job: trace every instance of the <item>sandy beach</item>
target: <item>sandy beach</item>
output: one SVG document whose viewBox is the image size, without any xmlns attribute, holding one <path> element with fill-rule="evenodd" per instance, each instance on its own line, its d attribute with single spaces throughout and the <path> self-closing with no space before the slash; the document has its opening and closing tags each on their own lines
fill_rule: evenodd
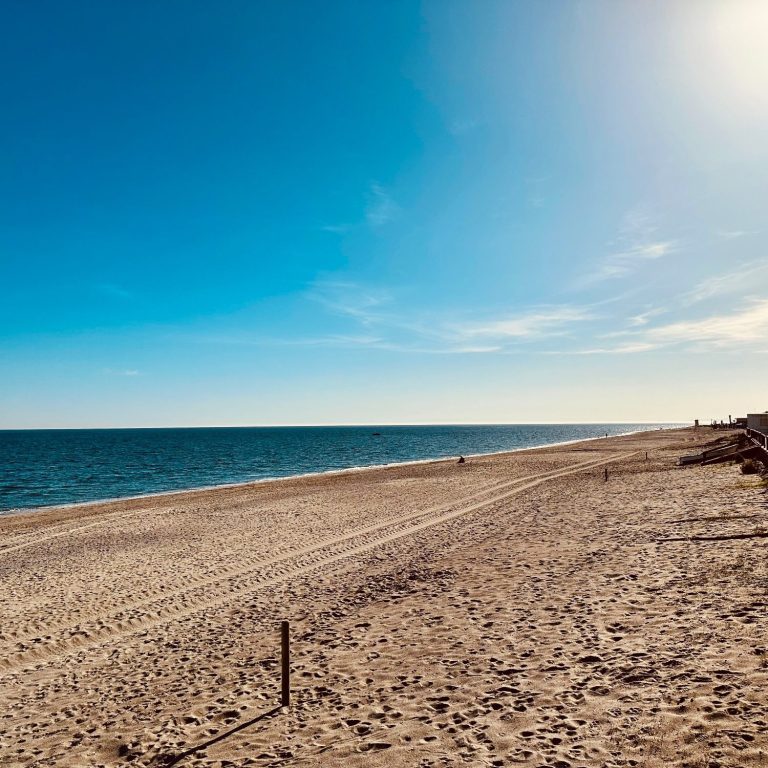
<svg viewBox="0 0 768 768">
<path fill-rule="evenodd" d="M 718 436 L 707 429 L 659 431 L 506 454 L 370 470 L 96 504 L 0 517 L 0 764 L 7 766 L 416 766 L 659 767 L 768 766 L 768 572 L 766 487 L 732 466 L 678 468 L 675 459 Z M 279 702 L 279 623 L 284 618 L 292 623 L 293 697 L 290 710 L 275 710 Z"/>
</svg>

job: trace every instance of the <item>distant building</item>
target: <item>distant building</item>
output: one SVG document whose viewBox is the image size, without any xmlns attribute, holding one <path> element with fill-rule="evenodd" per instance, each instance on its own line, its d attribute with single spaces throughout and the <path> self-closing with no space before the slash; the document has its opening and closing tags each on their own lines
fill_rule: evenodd
<svg viewBox="0 0 768 768">
<path fill-rule="evenodd" d="M 763 413 L 747 414 L 747 426 L 748 428 L 757 430 L 764 433 L 768 433 L 768 411 Z"/>
<path fill-rule="evenodd" d="M 743 417 L 736 417 L 733 421 L 733 425 L 739 428 L 748 428 L 748 420 L 746 416 Z"/>
</svg>

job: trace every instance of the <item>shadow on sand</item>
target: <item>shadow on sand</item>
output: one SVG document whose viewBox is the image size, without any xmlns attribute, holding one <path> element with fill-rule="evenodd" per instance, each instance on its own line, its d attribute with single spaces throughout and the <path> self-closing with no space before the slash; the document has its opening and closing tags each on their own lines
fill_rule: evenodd
<svg viewBox="0 0 768 768">
<path fill-rule="evenodd" d="M 224 740 L 230 736 L 274 715 L 283 709 L 280 705 L 268 711 L 263 713 L 252 719 L 239 724 L 235 727 L 223 733 L 219 734 L 205 742 L 190 748 L 181 753 L 173 754 L 172 753 L 160 754 L 153 760 L 152 765 L 158 768 L 168 768 L 175 765 L 184 759 L 217 743 Z"/>
</svg>

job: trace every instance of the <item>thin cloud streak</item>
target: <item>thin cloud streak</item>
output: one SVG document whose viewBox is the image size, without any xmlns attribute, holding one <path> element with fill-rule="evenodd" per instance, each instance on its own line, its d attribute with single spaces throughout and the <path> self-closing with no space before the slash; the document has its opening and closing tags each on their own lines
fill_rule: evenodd
<svg viewBox="0 0 768 768">
<path fill-rule="evenodd" d="M 322 347 L 351 347 L 376 346 L 386 342 L 382 337 L 373 335 L 331 334 L 316 336 L 290 338 L 278 336 L 269 336 L 245 332 L 214 332 L 183 335 L 176 337 L 198 343 L 219 345 L 253 347 L 289 347 L 293 346 Z"/>
<path fill-rule="evenodd" d="M 746 236 L 759 233 L 757 231 L 739 230 L 725 230 L 721 229 L 714 232 L 717 236 L 727 240 L 736 239 Z"/>
<path fill-rule="evenodd" d="M 369 198 L 365 213 L 366 220 L 371 227 L 376 228 L 380 227 L 391 221 L 396 217 L 400 210 L 397 204 L 383 186 L 375 182 L 371 186 L 369 192 Z"/>
<path fill-rule="evenodd" d="M 754 299 L 735 310 L 691 320 L 685 318 L 657 325 L 658 316 L 672 313 L 672 308 L 644 305 L 622 316 L 623 306 L 604 302 L 588 304 L 550 304 L 529 306 L 514 312 L 498 312 L 484 316 L 448 314 L 443 310 L 405 311 L 398 302 L 396 292 L 343 279 L 319 279 L 303 293 L 304 300 L 316 304 L 326 314 L 336 318 L 330 332 L 322 332 L 325 320 L 317 318 L 318 334 L 300 337 L 263 336 L 256 333 L 220 333 L 198 337 L 198 341 L 256 346 L 321 347 L 444 355 L 463 354 L 516 354 L 633 355 L 669 348 L 684 352 L 699 352 L 706 349 L 730 347 L 753 348 L 763 347 L 768 334 L 768 299 Z M 731 275 L 717 277 L 717 290 L 730 285 Z M 715 290 L 709 285 L 696 287 L 700 295 Z"/>
<path fill-rule="evenodd" d="M 453 353 L 486 353 L 503 351 L 506 345 L 568 335 L 576 324 L 595 319 L 595 315 L 591 307 L 567 305 L 546 305 L 529 308 L 520 312 L 458 322 L 439 313 L 419 316 L 406 315 L 396 307 L 394 297 L 387 291 L 360 285 L 346 280 L 322 280 L 312 286 L 306 295 L 332 314 L 353 319 L 362 326 L 385 338 L 399 349 L 419 349 L 423 351 Z"/>
<path fill-rule="evenodd" d="M 664 258 L 680 249 L 679 241 L 658 238 L 658 229 L 652 218 L 645 210 L 639 208 L 625 213 L 620 227 L 618 237 L 612 242 L 612 252 L 598 263 L 596 267 L 576 282 L 576 289 L 583 289 L 600 282 L 625 278 L 637 271 L 643 263 Z"/>
<path fill-rule="evenodd" d="M 95 290 L 99 293 L 110 298 L 115 298 L 123 300 L 129 300 L 134 298 L 134 294 L 130 291 L 117 284 L 103 283 L 95 286 Z"/>
<path fill-rule="evenodd" d="M 478 337 L 489 337 L 503 339 L 541 338 L 566 333 L 572 324 L 595 318 L 589 308 L 564 305 L 536 308 L 520 314 L 508 316 L 479 323 L 472 323 L 453 328 L 458 336 L 467 338 Z"/>
<path fill-rule="evenodd" d="M 662 343 L 703 343 L 712 347 L 735 346 L 744 346 L 759 342 L 764 346 L 768 337 L 768 299 L 753 300 L 746 308 L 727 314 L 714 315 L 700 320 L 690 321 L 682 321 L 651 329 L 646 332 L 646 339 Z"/>
<path fill-rule="evenodd" d="M 104 369 L 104 373 L 108 375 L 114 376 L 127 377 L 132 377 L 141 376 L 141 371 L 134 369 L 114 369 L 108 368 Z"/>
<path fill-rule="evenodd" d="M 309 299 L 319 304 L 332 313 L 353 318 L 365 325 L 369 325 L 384 318 L 381 310 L 392 302 L 392 296 L 386 291 L 362 286 L 356 283 L 342 280 L 317 280 L 305 294 Z"/>
<path fill-rule="evenodd" d="M 605 281 L 614 280 L 628 277 L 637 271 L 642 264 L 662 259 L 680 250 L 679 242 L 672 240 L 645 242 L 611 254 L 593 271 L 585 275 L 576 281 L 575 287 L 580 290 Z"/>
<path fill-rule="evenodd" d="M 454 136 L 461 136 L 470 132 L 477 128 L 480 124 L 477 120 L 469 118 L 457 118 L 450 121 L 447 126 L 450 134 Z"/>
<path fill-rule="evenodd" d="M 683 347 L 684 351 L 693 352 L 705 350 L 730 348 L 741 350 L 764 351 L 768 337 L 768 299 L 752 300 L 745 308 L 728 313 L 714 315 L 696 320 L 683 320 L 637 331 L 626 331 L 620 334 L 631 338 L 616 347 L 581 351 L 581 354 L 643 352 L 662 347 Z M 604 337 L 621 335 L 615 333 Z"/>
<path fill-rule="evenodd" d="M 614 354 L 633 354 L 647 352 L 658 348 L 660 345 L 647 342 L 637 342 L 633 343 L 622 344 L 614 347 L 595 348 L 570 351 L 560 351 L 555 354 L 591 355 Z"/>
<path fill-rule="evenodd" d="M 340 225 L 325 225 L 321 227 L 322 231 L 340 235 L 347 234 L 351 229 L 351 225 L 342 224 Z"/>
<path fill-rule="evenodd" d="M 703 280 L 690 291 L 681 297 L 683 304 L 687 306 L 718 296 L 754 290 L 768 282 L 768 263 L 754 261 L 742 265 L 739 269 Z"/>
<path fill-rule="evenodd" d="M 667 310 L 662 308 L 654 308 L 633 316 L 629 318 L 629 325 L 632 327 L 639 327 L 647 325 L 652 317 L 658 316 L 667 312 Z"/>
<path fill-rule="evenodd" d="M 633 273 L 642 262 L 658 260 L 676 251 L 678 245 L 673 241 L 658 241 L 637 245 L 627 250 L 612 254 L 608 257 L 600 268 L 593 276 L 593 280 L 598 281 L 625 277 Z"/>
</svg>

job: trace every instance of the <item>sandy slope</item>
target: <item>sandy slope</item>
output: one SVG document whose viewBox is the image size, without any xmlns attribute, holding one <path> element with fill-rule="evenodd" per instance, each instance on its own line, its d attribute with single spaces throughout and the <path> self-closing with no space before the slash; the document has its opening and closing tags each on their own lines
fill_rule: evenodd
<svg viewBox="0 0 768 768">
<path fill-rule="evenodd" d="M 445 462 L 146 499 L 0 518 L 0 762 L 4 765 L 235 765 L 422 766 L 477 765 L 582 766 L 768 766 L 768 562 L 765 538 L 716 538 L 764 532 L 768 519 L 764 490 L 731 467 L 677 469 L 673 460 L 702 439 L 691 431 L 654 433 L 472 460 L 467 466 Z M 284 617 L 294 622 L 294 707 L 269 714 L 278 701 L 277 623 Z"/>
</svg>

